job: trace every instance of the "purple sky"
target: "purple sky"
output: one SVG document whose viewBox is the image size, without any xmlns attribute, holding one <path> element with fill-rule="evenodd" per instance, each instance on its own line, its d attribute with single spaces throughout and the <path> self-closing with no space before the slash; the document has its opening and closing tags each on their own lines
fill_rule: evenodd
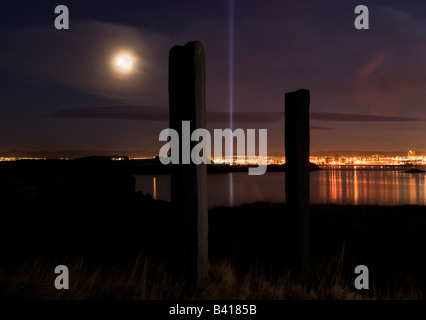
<svg viewBox="0 0 426 320">
<path fill-rule="evenodd" d="M 121 1 L 60 2 L 70 9 L 70 30 L 55 30 L 54 25 L 56 1 L 5 1 L 0 6 L 0 81 L 1 88 L 0 109 L 0 152 L 11 149 L 40 150 L 147 150 L 156 155 L 163 143 L 158 141 L 159 132 L 168 126 L 168 96 L 167 85 L 168 51 L 174 45 L 196 40 L 203 41 L 206 54 L 208 129 L 229 127 L 229 6 L 227 0 L 205 1 Z M 404 151 L 410 149 L 426 152 L 426 117 L 424 113 L 426 98 L 426 5 L 423 1 L 362 1 L 370 10 L 370 30 L 356 30 L 354 25 L 356 1 L 311 0 L 307 1 L 276 1 L 234 0 L 234 49 L 233 66 L 234 128 L 268 128 L 268 152 L 284 152 L 284 93 L 303 88 L 309 89 L 311 96 L 311 151 L 338 150 Z M 127 78 L 118 77 L 110 68 L 111 55 L 123 48 L 131 49 L 139 59 L 136 72 Z"/>
</svg>

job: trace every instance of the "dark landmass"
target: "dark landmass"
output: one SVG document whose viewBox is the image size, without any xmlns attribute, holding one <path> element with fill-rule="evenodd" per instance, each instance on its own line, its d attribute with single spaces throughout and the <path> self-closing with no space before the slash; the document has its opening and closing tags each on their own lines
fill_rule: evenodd
<svg viewBox="0 0 426 320">
<path fill-rule="evenodd" d="M 410 173 L 425 173 L 426 171 L 426 170 L 424 170 L 416 168 L 411 168 L 413 169 L 406 170 L 403 172 Z"/>
<path fill-rule="evenodd" d="M 116 171 L 98 161 L 91 164 L 84 160 L 85 168 L 69 166 L 62 170 L 49 171 L 47 166 L 36 167 L 44 161 L 17 162 L 8 169 L 2 168 L 0 178 L 0 257 L 0 298 L 50 299 L 102 299 L 157 298 L 172 299 L 181 298 L 179 281 L 164 282 L 173 271 L 173 264 L 179 251 L 179 215 L 168 202 L 159 201 L 134 189 L 134 179 L 131 175 Z M 295 272 L 291 259 L 295 234 L 291 218 L 284 204 L 254 203 L 235 208 L 220 207 L 209 210 L 209 255 L 214 271 L 204 291 L 196 293 L 205 298 L 242 298 L 239 290 L 248 291 L 243 297 L 266 298 L 315 299 L 371 298 L 375 299 L 424 297 L 423 293 L 426 286 L 426 208 L 419 206 L 395 206 L 311 205 L 311 273 L 304 285 L 298 280 L 288 283 L 288 278 L 282 276 L 283 272 Z M 58 291 L 53 286 L 55 265 L 70 264 L 72 277 L 84 290 L 71 281 L 72 290 Z M 361 264 L 369 267 L 371 290 L 359 292 L 353 288 L 354 268 Z M 147 279 L 147 287 L 142 285 L 139 279 Z M 284 279 L 282 284 L 274 285 L 276 279 Z"/>
<path fill-rule="evenodd" d="M 3 169 L 4 174 L 33 174 L 37 172 L 44 174 L 54 174 L 57 172 L 72 172 L 77 170 L 104 171 L 109 173 L 114 172 L 114 173 L 140 175 L 147 174 L 166 174 L 170 173 L 171 165 L 164 165 L 159 161 L 158 157 L 149 159 L 138 160 L 134 159 L 129 160 L 127 156 L 117 154 L 110 156 L 92 156 L 80 158 L 72 160 L 50 159 L 46 160 L 26 160 L 8 161 L 0 162 L 0 174 Z M 212 164 L 207 166 L 208 173 L 248 172 L 249 165 L 240 165 Z M 280 171 L 285 171 L 285 165 L 268 165 L 267 172 Z M 320 170 L 320 167 L 313 163 L 310 163 L 310 170 Z M 123 160 L 111 160 L 119 158 Z"/>
<path fill-rule="evenodd" d="M 147 157 L 153 156 L 154 153 L 149 151 L 143 150 L 120 150 L 122 151 L 114 150 L 95 151 L 79 150 L 63 150 L 59 151 L 39 150 L 36 151 L 20 150 L 13 149 L 8 151 L 2 152 L 0 153 L 0 157 L 6 157 L 29 158 L 38 158 L 55 159 L 66 158 L 73 159 L 92 156 L 108 156 L 116 154 L 124 155 L 130 158 Z"/>
</svg>

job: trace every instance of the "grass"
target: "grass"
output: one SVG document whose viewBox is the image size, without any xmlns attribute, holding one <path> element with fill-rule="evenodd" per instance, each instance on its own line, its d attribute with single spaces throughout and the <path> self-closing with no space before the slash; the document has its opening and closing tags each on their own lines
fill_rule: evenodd
<svg viewBox="0 0 426 320">
<path fill-rule="evenodd" d="M 388 206 L 310 205 L 311 270 L 303 281 L 295 274 L 289 258 L 294 250 L 294 227 L 284 204 L 256 203 L 234 208 L 220 207 L 209 210 L 209 256 L 211 267 L 208 280 L 193 293 L 183 292 L 183 280 L 172 278 L 170 263 L 179 253 L 178 239 L 181 235 L 177 219 L 179 215 L 168 203 L 157 201 L 144 195 L 132 193 L 115 198 L 106 196 L 101 192 L 92 197 L 71 187 L 62 192 L 52 190 L 61 187 L 46 181 L 46 188 L 25 189 L 19 184 L 12 188 L 8 183 L 4 186 L 5 196 L 0 203 L 0 297 L 4 299 L 181 299 L 417 299 L 423 299 L 426 286 L 426 206 Z M 354 287 L 354 267 L 361 264 L 368 266 L 370 273 L 370 289 L 358 291 Z M 56 290 L 53 285 L 55 279 L 54 268 L 61 264 L 68 265 L 70 272 L 70 290 Z"/>
<path fill-rule="evenodd" d="M 65 261 L 70 273 L 70 290 L 58 290 L 54 288 L 55 273 L 54 275 L 55 264 L 45 257 L 29 260 L 16 269 L 9 267 L 5 264 L 0 267 L 0 297 L 10 299 L 85 300 L 176 300 L 180 299 L 197 300 L 355 300 L 399 299 L 414 300 L 425 298 L 423 290 L 413 288 L 406 290 L 379 290 L 374 287 L 367 290 L 355 290 L 353 280 L 345 278 L 342 273 L 344 249 L 340 255 L 327 265 L 319 266 L 312 270 L 305 280 L 301 280 L 289 270 L 284 270 L 276 277 L 272 278 L 268 277 L 257 270 L 242 272 L 236 265 L 229 261 L 224 261 L 217 263 L 212 263 L 208 277 L 204 283 L 189 295 L 185 295 L 183 288 L 183 279 L 173 281 L 166 264 L 152 262 L 143 255 L 139 255 L 127 264 L 114 268 L 110 268 L 79 258 L 73 261 Z"/>
<path fill-rule="evenodd" d="M 295 230 L 294 220 L 284 204 L 256 203 L 234 208 L 220 207 L 209 210 L 208 226 L 210 273 L 205 282 L 195 291 L 183 291 L 184 281 L 176 277 L 176 270 L 170 266 L 182 255 L 180 216 L 170 203 L 154 200 L 150 196 L 134 192 L 133 178 L 92 170 L 79 172 L 70 167 L 65 172 L 48 166 L 49 172 L 17 162 L 13 171 L 3 170 L 0 182 L 0 299 L 124 299 L 128 300 L 199 299 L 325 299 L 424 299 L 426 284 L 426 206 L 310 205 L 310 270 L 303 280 L 294 272 Z M 362 264 L 368 266 L 370 273 L 370 290 L 358 290 L 354 289 L 355 267 Z M 70 269 L 70 290 L 58 290 L 54 289 L 55 267 L 64 264 Z M 45 162 L 33 162 L 37 167 Z"/>
</svg>

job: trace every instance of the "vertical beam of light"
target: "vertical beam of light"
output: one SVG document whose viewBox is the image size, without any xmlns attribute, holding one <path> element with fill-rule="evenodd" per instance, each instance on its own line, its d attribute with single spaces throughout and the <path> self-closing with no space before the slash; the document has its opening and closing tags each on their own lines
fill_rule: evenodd
<svg viewBox="0 0 426 320">
<path fill-rule="evenodd" d="M 228 22 L 229 32 L 228 36 L 229 46 L 229 100 L 230 128 L 232 132 L 233 129 L 233 93 L 234 71 L 234 14 L 234 0 L 229 0 L 229 9 Z M 230 155 L 233 155 L 233 143 L 232 134 L 231 132 L 230 142 Z M 232 160 L 233 162 L 233 157 Z"/>
</svg>

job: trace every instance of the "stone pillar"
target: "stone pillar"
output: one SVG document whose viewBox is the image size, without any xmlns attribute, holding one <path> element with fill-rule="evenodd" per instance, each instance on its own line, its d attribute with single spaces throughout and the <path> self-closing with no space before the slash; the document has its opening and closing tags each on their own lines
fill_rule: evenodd
<svg viewBox="0 0 426 320">
<path fill-rule="evenodd" d="M 285 145 L 286 167 L 285 178 L 286 204 L 288 212 L 292 215 L 292 219 L 297 236 L 296 241 L 296 260 L 300 266 L 303 275 L 307 271 L 309 262 L 309 206 L 310 184 L 309 158 L 310 142 L 309 108 L 310 102 L 310 95 L 309 90 L 303 89 L 297 91 L 285 94 Z"/>
<path fill-rule="evenodd" d="M 196 165 L 192 163 L 188 164 L 182 164 L 184 158 L 190 158 L 190 151 L 197 142 L 190 142 L 190 149 L 182 140 L 182 121 L 190 121 L 190 131 L 206 127 L 205 78 L 205 58 L 203 45 L 200 41 L 188 42 L 185 46 L 175 46 L 171 48 L 169 55 L 169 114 L 170 128 L 175 129 L 180 135 L 180 164 L 172 164 L 171 177 L 171 201 L 174 214 L 180 215 L 179 219 L 182 237 L 181 242 L 182 252 L 179 253 L 181 259 L 180 263 L 186 282 L 189 286 L 198 285 L 206 278 L 209 269 L 208 252 L 208 216 L 207 193 L 207 170 L 205 164 Z"/>
</svg>

